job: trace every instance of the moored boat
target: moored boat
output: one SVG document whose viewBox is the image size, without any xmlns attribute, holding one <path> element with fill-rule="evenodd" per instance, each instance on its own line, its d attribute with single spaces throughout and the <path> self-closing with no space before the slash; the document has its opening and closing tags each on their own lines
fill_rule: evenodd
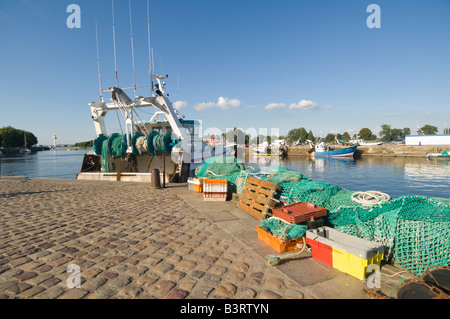
<svg viewBox="0 0 450 319">
<path fill-rule="evenodd" d="M 443 153 L 428 153 L 426 156 L 426 158 L 431 159 L 443 159 L 450 160 L 450 154 L 446 151 L 441 152 Z"/>
<path fill-rule="evenodd" d="M 312 156 L 321 157 L 353 157 L 357 149 L 358 145 L 355 145 L 350 147 L 339 149 L 335 149 L 330 147 L 323 142 L 319 142 L 318 144 L 315 144 L 310 141 L 311 150 L 312 150 L 311 154 Z"/>
</svg>

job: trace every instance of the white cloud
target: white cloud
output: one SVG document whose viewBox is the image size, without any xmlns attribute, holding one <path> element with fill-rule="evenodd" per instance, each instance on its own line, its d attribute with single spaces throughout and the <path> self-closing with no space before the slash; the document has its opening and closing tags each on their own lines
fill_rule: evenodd
<svg viewBox="0 0 450 319">
<path fill-rule="evenodd" d="M 173 105 L 174 109 L 179 110 L 183 108 L 186 108 L 188 105 L 189 104 L 185 101 L 177 101 L 173 103 Z"/>
<path fill-rule="evenodd" d="M 227 97 L 219 97 L 217 103 L 211 102 L 204 103 L 200 103 L 194 106 L 194 110 L 200 111 L 204 110 L 208 108 L 212 108 L 217 107 L 221 108 L 225 110 L 239 107 L 242 103 L 242 102 L 237 99 L 230 99 Z"/>
<path fill-rule="evenodd" d="M 309 110 L 324 109 L 328 109 L 332 107 L 331 105 L 319 106 L 318 106 L 316 102 L 309 100 L 303 100 L 297 103 L 290 104 L 289 109 L 299 109 L 305 111 Z"/>
<path fill-rule="evenodd" d="M 286 107 L 286 104 L 282 103 L 271 103 L 267 105 L 266 104 L 265 109 L 269 110 L 278 108 L 282 108 Z"/>
</svg>

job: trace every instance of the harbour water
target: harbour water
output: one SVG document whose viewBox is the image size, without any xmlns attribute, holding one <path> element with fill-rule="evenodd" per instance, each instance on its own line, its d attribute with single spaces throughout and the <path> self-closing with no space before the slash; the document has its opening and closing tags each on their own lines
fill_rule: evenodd
<svg viewBox="0 0 450 319">
<path fill-rule="evenodd" d="M 450 161 L 442 160 L 428 160 L 424 158 L 392 157 L 378 157 L 370 156 L 358 158 L 322 158 L 312 159 L 301 156 L 296 156 L 284 160 L 280 160 L 279 165 L 299 172 L 312 179 L 327 182 L 354 191 L 365 191 L 374 190 L 384 192 L 393 197 L 405 195 L 421 195 L 431 197 L 439 197 L 450 198 Z M 75 179 L 77 174 L 80 170 L 84 154 L 89 150 L 82 149 L 76 150 L 57 149 L 29 154 L 4 155 L 0 157 L 1 165 L 0 174 L 9 176 L 40 177 Z M 258 159 L 259 166 L 264 166 L 264 158 Z M 250 163 L 248 165 L 258 166 Z"/>
</svg>

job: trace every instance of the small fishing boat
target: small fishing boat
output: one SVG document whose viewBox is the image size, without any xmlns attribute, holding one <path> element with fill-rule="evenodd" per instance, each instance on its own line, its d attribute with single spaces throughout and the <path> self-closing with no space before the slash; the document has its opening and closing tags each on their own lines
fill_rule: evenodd
<svg viewBox="0 0 450 319">
<path fill-rule="evenodd" d="M 252 149 L 255 155 L 266 156 L 270 156 L 271 154 L 271 146 L 267 143 L 269 142 L 264 142 L 257 144 L 258 145 L 252 147 Z"/>
<path fill-rule="evenodd" d="M 364 140 L 360 139 L 358 140 L 350 140 L 349 143 L 351 143 L 355 145 L 364 146 L 370 146 L 381 145 L 384 143 L 380 141 L 372 142 L 368 142 Z"/>
<path fill-rule="evenodd" d="M 356 152 L 358 145 L 353 146 L 341 149 L 334 149 L 328 146 L 324 142 L 320 142 L 317 144 L 315 144 L 310 141 L 309 142 L 311 149 L 310 154 L 313 156 L 320 157 L 324 156 L 325 157 L 353 157 L 355 152 Z"/>
<path fill-rule="evenodd" d="M 18 153 L 30 153 L 31 151 L 27 146 L 26 134 L 24 131 L 24 147 L 18 151 L 20 152 Z"/>
<path fill-rule="evenodd" d="M 450 154 L 446 151 L 445 151 L 441 153 L 429 153 L 425 156 L 429 159 L 443 159 L 450 160 Z"/>
</svg>

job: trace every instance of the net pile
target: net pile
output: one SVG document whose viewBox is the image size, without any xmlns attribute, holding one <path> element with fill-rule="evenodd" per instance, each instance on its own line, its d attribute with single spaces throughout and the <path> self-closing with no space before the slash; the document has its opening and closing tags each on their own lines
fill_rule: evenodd
<svg viewBox="0 0 450 319">
<path fill-rule="evenodd" d="M 241 164 L 236 162 L 232 163 L 211 160 L 200 167 L 197 171 L 197 177 L 224 178 L 228 180 L 236 193 L 241 194 L 246 182 L 247 177 L 251 176 L 279 184 L 282 188 L 280 196 L 283 201 L 290 204 L 302 201 L 311 202 L 318 206 L 325 207 L 329 213 L 325 221 L 339 231 L 364 239 L 381 243 L 386 247 L 386 261 L 391 261 L 408 270 L 414 275 L 421 276 L 428 267 L 446 265 L 450 263 L 450 199 L 438 198 L 432 198 L 421 196 L 404 196 L 387 200 L 379 204 L 367 207 L 351 199 L 355 192 L 324 182 L 313 180 L 297 172 L 278 166 L 273 167 L 269 172 L 262 172 L 252 168 L 246 168 Z"/>
<path fill-rule="evenodd" d="M 300 224 L 293 224 L 285 222 L 277 218 L 271 218 L 261 221 L 260 227 L 265 227 L 269 230 L 270 234 L 271 234 L 281 239 L 296 239 L 301 237 L 306 233 L 307 226 Z"/>
<path fill-rule="evenodd" d="M 160 134 L 156 131 L 153 131 L 146 135 L 137 131 L 130 139 L 132 151 L 136 156 L 142 156 L 146 154 L 153 156 L 163 155 L 163 153 L 170 155 L 174 146 L 180 141 L 172 138 L 172 133 L 169 129 L 166 134 Z M 102 172 L 109 172 L 114 171 L 113 165 L 110 163 L 112 158 L 119 158 L 126 154 L 128 146 L 127 143 L 127 136 L 118 133 L 114 133 L 109 136 L 106 136 L 102 134 L 99 135 L 94 142 L 94 152 L 101 157 Z"/>
</svg>

